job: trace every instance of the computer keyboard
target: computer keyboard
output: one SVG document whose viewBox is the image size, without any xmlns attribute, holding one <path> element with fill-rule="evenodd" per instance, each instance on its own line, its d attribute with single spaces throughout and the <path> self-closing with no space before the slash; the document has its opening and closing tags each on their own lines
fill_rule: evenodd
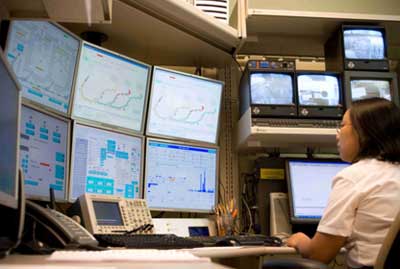
<svg viewBox="0 0 400 269">
<path fill-rule="evenodd" d="M 142 248 L 163 249 L 174 249 L 193 248 L 202 247 L 205 245 L 198 241 L 193 240 L 189 238 L 181 237 L 171 234 L 133 234 L 129 235 L 121 234 L 98 234 L 94 235 L 99 242 L 101 246 L 120 247 L 133 248 L 137 248 L 144 249 Z"/>
<path fill-rule="evenodd" d="M 253 125 L 259 126 L 272 127 L 279 127 L 283 128 L 287 127 L 300 128 L 336 128 L 340 125 L 340 120 L 318 119 L 290 119 L 270 118 L 252 118 Z"/>
<path fill-rule="evenodd" d="M 254 235 L 242 235 L 220 236 L 193 236 L 189 238 L 191 239 L 200 242 L 206 246 L 215 246 L 219 245 L 221 246 L 225 245 L 224 243 L 225 241 L 227 246 L 231 240 L 235 241 L 238 245 L 243 246 L 281 246 L 282 242 L 279 238 L 258 234 Z"/>
</svg>

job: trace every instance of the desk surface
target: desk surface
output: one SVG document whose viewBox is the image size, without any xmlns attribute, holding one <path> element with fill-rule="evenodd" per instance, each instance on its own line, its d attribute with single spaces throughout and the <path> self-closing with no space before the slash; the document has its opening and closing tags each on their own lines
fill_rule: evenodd
<svg viewBox="0 0 400 269">
<path fill-rule="evenodd" d="M 229 258 L 245 256 L 259 256 L 273 254 L 296 254 L 296 249 L 289 247 L 278 247 L 250 246 L 241 246 L 237 247 L 214 247 L 196 248 L 189 251 L 197 256 L 201 257 L 218 258 Z"/>
<path fill-rule="evenodd" d="M 44 269 L 42 268 L 51 269 L 82 269 L 86 268 L 107 269 L 161 269 L 159 268 L 168 269 L 187 269 L 189 262 L 134 262 L 130 261 L 124 262 L 53 262 L 47 260 L 49 256 L 45 255 L 12 255 L 0 260 L 0 268 L 14 269 Z M 191 269 L 230 269 L 230 267 L 210 262 L 194 262 L 189 264 Z M 46 267 L 43 267 L 44 263 Z"/>
</svg>

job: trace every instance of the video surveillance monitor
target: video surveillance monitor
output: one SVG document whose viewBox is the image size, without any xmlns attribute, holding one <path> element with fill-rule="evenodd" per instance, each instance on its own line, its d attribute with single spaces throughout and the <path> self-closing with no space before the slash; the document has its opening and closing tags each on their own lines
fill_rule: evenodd
<svg viewBox="0 0 400 269">
<path fill-rule="evenodd" d="M 150 209 L 164 211 L 212 213 L 216 205 L 218 196 L 218 148 L 209 146 L 201 146 L 182 142 L 163 140 L 148 138 L 146 148 L 146 158 L 144 190 L 144 196 Z"/>
<path fill-rule="evenodd" d="M 23 105 L 21 111 L 20 142 L 19 158 L 20 162 L 20 167 L 24 174 L 24 184 L 25 194 L 27 198 L 46 201 L 50 201 L 50 188 L 54 189 L 55 199 L 58 201 L 66 201 L 67 196 L 69 162 L 70 134 L 70 121 L 64 118 L 55 115 L 51 115 L 29 106 Z"/>
<path fill-rule="evenodd" d="M 139 133 L 143 132 L 145 110 L 148 92 L 150 73 L 151 70 L 149 65 L 97 46 L 83 42 L 81 50 L 79 64 L 75 86 L 74 100 L 72 112 L 72 117 L 81 121 L 95 122 L 107 128 L 111 126 L 122 131 L 127 131 Z"/>
<path fill-rule="evenodd" d="M 221 110 L 222 94 L 224 84 L 222 82 L 171 70 L 158 67 L 154 67 L 148 114 L 146 135 L 190 140 L 215 144 L 217 143 L 220 111 Z"/>
<path fill-rule="evenodd" d="M 58 24 L 46 21 L 12 20 L 9 25 L 8 34 L 5 50 L 5 54 L 14 71 L 22 89 L 22 97 L 25 99 L 42 107 L 63 115 L 67 115 L 69 111 L 72 87 L 73 87 L 74 75 L 80 44 L 80 40 L 68 31 L 63 28 Z"/>
<path fill-rule="evenodd" d="M 113 195 L 125 198 L 140 198 L 140 192 L 142 176 L 143 150 L 144 142 L 142 137 L 124 134 L 97 128 L 79 123 L 75 122 L 73 131 L 71 175 L 69 200 L 73 202 L 80 196 L 85 193 L 94 194 Z"/>
<path fill-rule="evenodd" d="M 288 189 L 290 209 L 291 221 L 294 224 L 309 223 L 318 223 L 322 216 L 324 210 L 327 204 L 329 195 L 331 190 L 331 184 L 335 175 L 343 169 L 349 166 L 351 164 L 336 160 L 297 159 L 290 159 L 286 161 L 286 174 Z"/>
</svg>

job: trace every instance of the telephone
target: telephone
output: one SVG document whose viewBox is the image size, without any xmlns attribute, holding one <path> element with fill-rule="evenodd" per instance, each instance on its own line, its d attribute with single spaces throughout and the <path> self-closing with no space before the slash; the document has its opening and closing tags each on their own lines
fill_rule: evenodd
<svg viewBox="0 0 400 269">
<path fill-rule="evenodd" d="M 154 227 L 150 211 L 144 199 L 126 199 L 118 196 L 106 195 L 88 194 L 86 193 L 79 197 L 78 202 L 79 200 L 81 214 L 85 227 L 93 234 L 121 234 L 125 233 L 148 234 L 152 234 L 154 231 Z"/>
<path fill-rule="evenodd" d="M 33 202 L 26 200 L 26 212 L 25 235 L 24 241 L 30 240 L 36 246 L 43 246 L 51 248 L 95 248 L 98 244 L 97 240 L 84 228 L 79 224 L 67 216 L 53 209 L 41 207 Z"/>
</svg>

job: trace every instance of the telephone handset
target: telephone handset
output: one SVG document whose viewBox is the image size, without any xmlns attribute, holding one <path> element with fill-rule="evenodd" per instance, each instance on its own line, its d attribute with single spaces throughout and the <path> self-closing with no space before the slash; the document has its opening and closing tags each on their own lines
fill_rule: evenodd
<svg viewBox="0 0 400 269">
<path fill-rule="evenodd" d="M 55 210 L 48 208 L 44 208 L 30 201 L 26 200 L 26 228 L 31 230 L 25 231 L 32 236 L 31 240 L 35 241 L 37 240 L 50 247 L 59 248 L 71 248 L 84 247 L 88 248 L 97 246 L 98 244 L 97 240 L 84 228 L 79 224 L 67 216 Z"/>
</svg>

